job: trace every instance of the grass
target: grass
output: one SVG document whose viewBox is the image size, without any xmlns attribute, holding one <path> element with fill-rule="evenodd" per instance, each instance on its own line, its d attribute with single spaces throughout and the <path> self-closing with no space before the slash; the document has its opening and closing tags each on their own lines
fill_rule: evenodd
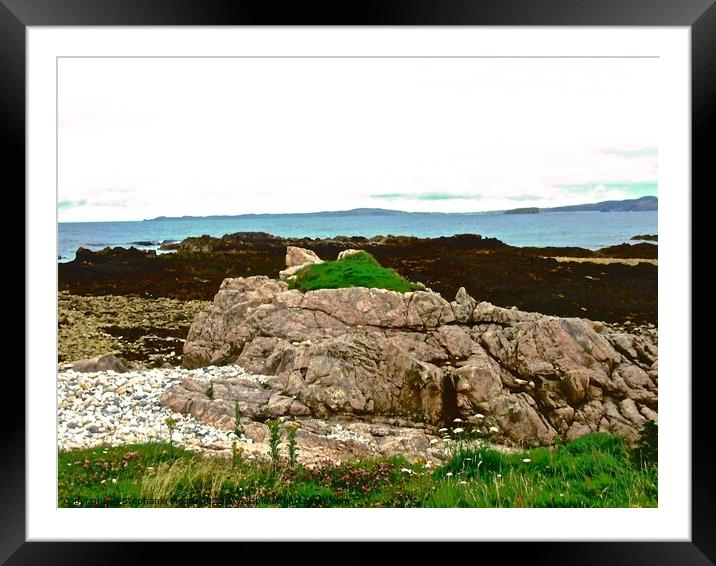
<svg viewBox="0 0 716 566">
<path fill-rule="evenodd" d="M 391 269 L 382 267 L 373 256 L 366 252 L 361 251 L 338 261 L 330 261 L 305 267 L 296 274 L 296 279 L 290 282 L 290 286 L 303 292 L 320 289 L 331 289 L 351 287 L 381 288 L 401 292 L 406 292 L 426 289 L 423 285 L 410 282 L 399 275 Z"/>
<path fill-rule="evenodd" d="M 150 444 L 60 452 L 58 502 L 60 507 L 386 507 L 656 507 L 658 494 L 656 463 L 629 449 L 623 438 L 600 433 L 586 436 L 554 449 L 537 448 L 506 455 L 482 444 L 459 444 L 446 464 L 434 468 L 399 457 L 360 460 L 310 469 L 282 462 L 277 471 L 270 464 L 200 456 L 175 448 L 172 455 L 169 444 Z"/>
</svg>

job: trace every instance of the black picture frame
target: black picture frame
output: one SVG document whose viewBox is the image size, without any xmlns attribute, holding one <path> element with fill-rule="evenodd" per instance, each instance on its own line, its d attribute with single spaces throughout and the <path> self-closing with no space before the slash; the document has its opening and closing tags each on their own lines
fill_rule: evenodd
<svg viewBox="0 0 716 566">
<path fill-rule="evenodd" d="M 692 185 L 701 182 L 706 189 L 706 176 L 711 156 L 708 148 L 716 111 L 716 7 L 713 0 L 349 0 L 326 3 L 219 0 L 0 0 L 0 101 L 1 123 L 7 144 L 4 154 L 5 175 L 11 191 L 25 184 L 25 33 L 28 26 L 208 25 L 440 25 L 477 26 L 481 25 L 648 26 L 685 26 L 691 29 L 692 71 Z M 714 564 L 716 560 L 716 507 L 712 505 L 715 481 L 709 386 L 714 380 L 706 374 L 700 380 L 686 374 L 679 378 L 692 383 L 692 536 L 690 542 L 615 542 L 513 543 L 506 555 L 511 561 L 558 564 Z M 20 416 L 7 421 L 0 429 L 2 437 L 2 480 L 0 484 L 0 564 L 94 564 L 130 563 L 148 558 L 147 544 L 132 543 L 25 542 L 25 423 L 23 406 Z M 4 396 L 14 399 L 25 398 L 21 380 L 6 375 Z M 162 545 L 161 551 L 164 562 L 186 558 L 186 545 Z M 321 555 L 357 562 L 368 555 L 337 549 Z M 295 559 L 293 552 L 280 545 L 271 546 L 271 559 Z M 685 198 L 692 198 L 688 187 L 684 188 Z M 33 299 L 25 295 L 26 305 Z"/>
</svg>

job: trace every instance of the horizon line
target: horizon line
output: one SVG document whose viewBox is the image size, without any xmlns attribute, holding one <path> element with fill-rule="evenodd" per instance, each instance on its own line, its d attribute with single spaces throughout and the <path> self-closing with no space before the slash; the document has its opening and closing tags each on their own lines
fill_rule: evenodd
<svg viewBox="0 0 716 566">
<path fill-rule="evenodd" d="M 209 218 L 233 218 L 263 216 L 286 216 L 328 214 L 335 213 L 347 213 L 359 211 L 377 211 L 386 213 L 409 214 L 462 215 L 502 213 L 515 210 L 528 209 L 537 209 L 541 211 L 548 211 L 567 207 L 596 205 L 602 203 L 635 201 L 646 198 L 653 198 L 659 200 L 657 195 L 645 195 L 644 196 L 627 199 L 615 199 L 603 201 L 581 203 L 574 205 L 568 205 L 549 207 L 538 207 L 534 206 L 478 211 L 456 212 L 432 211 L 412 211 L 375 207 L 358 207 L 350 209 L 324 210 L 304 212 L 270 212 L 223 214 L 191 215 L 171 216 L 161 215 L 150 218 L 143 218 L 128 220 L 83 220 L 65 221 L 57 220 L 58 224 L 80 223 L 139 222 L 149 222 L 161 219 L 173 220 Z"/>
</svg>

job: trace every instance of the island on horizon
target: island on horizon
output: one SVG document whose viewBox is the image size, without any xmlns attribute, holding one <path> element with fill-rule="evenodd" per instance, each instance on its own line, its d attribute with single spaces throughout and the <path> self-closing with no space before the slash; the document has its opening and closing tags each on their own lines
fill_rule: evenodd
<svg viewBox="0 0 716 566">
<path fill-rule="evenodd" d="M 175 216 L 160 216 L 142 220 L 147 222 L 173 220 L 190 220 L 199 218 L 210 219 L 222 218 L 227 219 L 255 218 L 320 216 L 328 217 L 363 216 L 388 216 L 422 214 L 445 215 L 492 214 L 496 213 L 513 214 L 530 214 L 548 212 L 613 212 L 658 211 L 658 196 L 644 196 L 634 199 L 613 200 L 557 207 L 527 207 L 505 210 L 462 212 L 412 212 L 393 209 L 373 208 L 358 208 L 346 210 L 286 213 L 247 213 L 232 215 L 217 215 L 195 216 L 191 215 Z"/>
</svg>

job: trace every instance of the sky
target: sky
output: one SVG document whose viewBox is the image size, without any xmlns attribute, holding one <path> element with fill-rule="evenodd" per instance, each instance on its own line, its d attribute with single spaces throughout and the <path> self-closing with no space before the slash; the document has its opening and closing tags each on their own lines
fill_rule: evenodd
<svg viewBox="0 0 716 566">
<path fill-rule="evenodd" d="M 657 195 L 657 59 L 60 59 L 58 86 L 58 211 L 60 222 L 138 220 L 160 216 L 302 212 L 370 207 L 415 211 L 470 212 L 533 206 L 546 207 Z"/>
</svg>

